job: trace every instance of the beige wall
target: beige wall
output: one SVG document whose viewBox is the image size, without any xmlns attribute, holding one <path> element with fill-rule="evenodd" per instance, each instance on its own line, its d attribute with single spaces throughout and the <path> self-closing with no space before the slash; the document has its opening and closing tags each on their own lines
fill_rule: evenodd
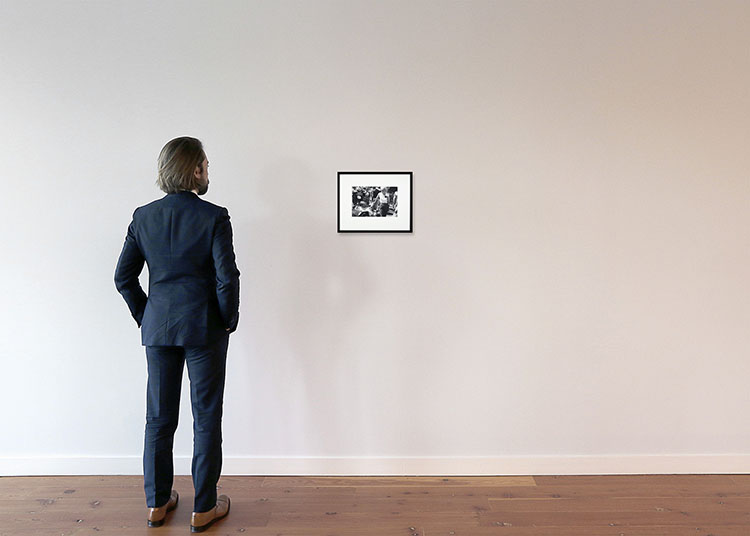
<svg viewBox="0 0 750 536">
<path fill-rule="evenodd" d="M 364 457 L 348 470 L 387 471 L 392 458 L 408 473 L 429 457 L 458 457 L 439 469 L 460 472 L 468 457 L 485 456 L 491 462 L 478 472 L 511 472 L 510 457 L 725 455 L 748 466 L 750 388 L 750 195 L 748 138 L 750 133 L 750 4 L 743 2 L 157 2 L 16 2 L 0 5 L 0 160 L 3 170 L 0 350 L 6 375 L 0 394 L 7 429 L 22 431 L 0 437 L 4 473 L 30 471 L 40 465 L 10 457 L 44 457 L 53 473 L 79 455 L 78 472 L 139 471 L 145 416 L 145 357 L 136 328 L 111 279 L 132 209 L 161 195 L 153 184 L 157 151 L 172 137 L 191 134 L 204 140 L 211 161 L 212 187 L 206 199 L 230 208 L 242 281 L 241 321 L 230 345 L 223 450 L 237 471 L 269 472 L 269 458 L 302 457 L 309 472 L 336 471 L 313 457 Z M 414 171 L 414 233 L 409 235 L 336 234 L 336 171 L 353 169 Z M 183 469 L 192 447 L 188 390 L 183 391 L 182 420 L 174 447 Z M 96 455 L 114 461 L 93 466 Z"/>
</svg>

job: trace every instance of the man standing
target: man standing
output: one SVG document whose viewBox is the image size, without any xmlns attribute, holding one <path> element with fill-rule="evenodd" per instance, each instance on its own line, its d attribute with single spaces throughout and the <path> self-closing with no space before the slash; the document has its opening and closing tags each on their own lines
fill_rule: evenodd
<svg viewBox="0 0 750 536">
<path fill-rule="evenodd" d="M 377 215 L 384 217 L 388 215 L 389 207 L 387 192 L 387 187 L 382 187 L 376 198 L 376 211 Z"/>
<path fill-rule="evenodd" d="M 115 272 L 114 280 L 141 332 L 148 363 L 147 403 L 143 466 L 149 527 L 163 525 L 167 512 L 176 508 L 179 497 L 173 489 L 173 438 L 178 422 L 182 373 L 186 361 L 190 380 L 194 436 L 192 471 L 195 496 L 190 532 L 202 532 L 229 512 L 230 501 L 227 495 L 216 496 L 222 463 L 222 420 L 228 335 L 236 330 L 239 316 L 239 276 L 232 243 L 232 230 L 227 209 L 199 199 L 208 189 L 208 162 L 201 141 L 182 136 L 167 143 L 159 155 L 157 184 L 167 195 L 135 210 Z M 149 270 L 149 293 L 145 294 L 138 280 L 145 261 Z"/>
</svg>

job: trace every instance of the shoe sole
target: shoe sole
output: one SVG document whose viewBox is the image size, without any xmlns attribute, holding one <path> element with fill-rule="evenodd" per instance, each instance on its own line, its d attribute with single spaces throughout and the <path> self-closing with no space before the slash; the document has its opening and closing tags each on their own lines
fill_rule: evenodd
<svg viewBox="0 0 750 536">
<path fill-rule="evenodd" d="M 226 517 L 229 513 L 231 506 L 231 499 L 227 498 L 228 505 L 227 512 L 223 515 L 219 517 L 214 518 L 208 523 L 204 525 L 195 527 L 197 526 L 190 525 L 191 533 L 198 533 L 203 532 L 209 528 L 213 525 L 213 523 Z"/>
<path fill-rule="evenodd" d="M 161 520 L 152 522 L 153 521 L 147 521 L 148 527 L 153 528 L 159 527 L 163 525 L 165 523 L 166 517 L 165 515 L 165 518 Z M 174 510 L 177 506 L 179 502 L 179 495 L 177 495 L 177 498 L 173 507 L 167 509 L 167 513 Z"/>
</svg>

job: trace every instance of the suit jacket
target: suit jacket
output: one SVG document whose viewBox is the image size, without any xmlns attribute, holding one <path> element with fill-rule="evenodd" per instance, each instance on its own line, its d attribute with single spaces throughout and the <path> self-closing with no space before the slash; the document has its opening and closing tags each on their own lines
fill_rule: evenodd
<svg viewBox="0 0 750 536">
<path fill-rule="evenodd" d="M 200 346 L 212 343 L 222 335 L 236 330 L 239 316 L 239 276 L 232 243 L 232 230 L 227 209 L 202 200 L 194 192 L 185 191 L 167 195 L 135 210 L 115 272 L 115 285 L 125 300 L 135 321 L 141 329 L 142 344 L 146 346 Z M 143 291 L 138 278 L 145 260 L 149 273 L 148 295 Z"/>
</svg>

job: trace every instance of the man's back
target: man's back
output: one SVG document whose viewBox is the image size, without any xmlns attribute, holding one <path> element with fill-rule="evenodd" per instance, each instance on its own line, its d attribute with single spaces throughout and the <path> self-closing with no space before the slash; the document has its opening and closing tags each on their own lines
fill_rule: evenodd
<svg viewBox="0 0 750 536">
<path fill-rule="evenodd" d="M 188 367 L 193 424 L 193 455 L 191 469 L 195 491 L 190 532 L 202 532 L 229 513 L 229 496 L 216 496 L 222 465 L 222 419 L 227 353 L 230 333 L 236 330 L 239 313 L 239 272 L 236 266 L 228 211 L 198 198 L 208 192 L 208 160 L 200 140 L 184 136 L 170 140 L 159 153 L 157 185 L 167 196 L 135 209 L 115 271 L 115 283 L 142 332 L 148 367 L 143 465 L 148 527 L 158 527 L 165 523 L 167 512 L 176 507 L 179 496 L 173 486 L 173 442 L 179 419 L 180 399 L 184 365 Z M 138 281 L 145 262 L 149 268 L 149 294 L 145 293 Z"/>
<path fill-rule="evenodd" d="M 184 191 L 172 194 L 136 209 L 115 274 L 116 285 L 128 303 L 135 319 L 142 326 L 142 344 L 148 346 L 180 346 L 208 344 L 223 333 L 236 330 L 239 302 L 239 275 L 232 246 L 232 233 L 227 209 L 200 199 L 194 192 Z M 145 259 L 149 269 L 149 293 L 146 301 L 137 279 Z"/>
</svg>

